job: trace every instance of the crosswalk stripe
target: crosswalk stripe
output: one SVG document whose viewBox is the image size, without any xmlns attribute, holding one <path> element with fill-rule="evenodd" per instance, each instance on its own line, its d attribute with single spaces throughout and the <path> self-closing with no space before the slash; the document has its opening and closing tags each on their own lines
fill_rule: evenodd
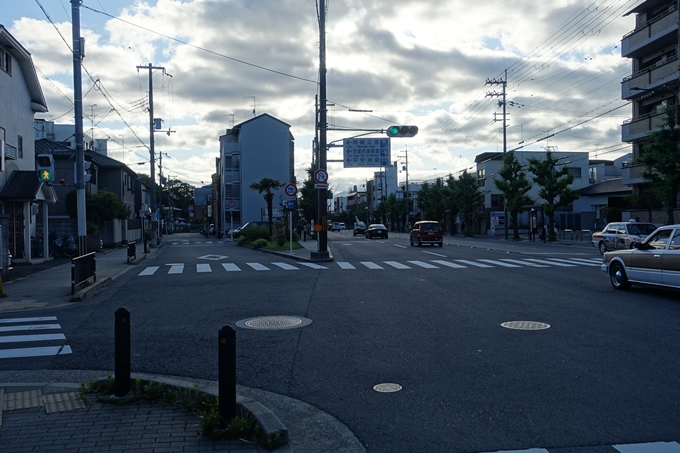
<svg viewBox="0 0 680 453">
<path fill-rule="evenodd" d="M 547 266 L 538 264 L 519 260 L 511 259 L 501 259 L 501 261 L 502 261 L 519 264 L 524 266 L 537 267 L 549 267 Z"/>
<path fill-rule="evenodd" d="M 482 261 L 488 263 L 505 267 L 510 267 L 514 268 L 521 267 L 521 266 L 514 264 L 507 263 L 500 261 L 488 259 L 481 259 L 478 261 Z"/>
<path fill-rule="evenodd" d="M 310 263 L 300 262 L 299 264 L 310 268 L 319 270 L 324 269 L 328 269 L 328 267 L 323 266 L 312 263 Z"/>
<path fill-rule="evenodd" d="M 44 347 L 26 348 L 10 349 L 0 350 L 0 359 L 5 358 L 34 357 L 61 355 L 69 354 L 73 353 L 69 345 L 55 346 Z"/>
<path fill-rule="evenodd" d="M 18 335 L 0 336 L 0 343 L 32 342 L 37 341 L 66 340 L 65 336 L 62 334 L 39 334 L 37 335 Z"/>
<path fill-rule="evenodd" d="M 592 259 L 574 258 L 570 258 L 570 260 L 577 262 L 582 262 L 599 266 L 603 263 L 603 261 L 600 257 L 600 259 Z"/>
<path fill-rule="evenodd" d="M 493 267 L 486 264 L 480 263 L 474 261 L 468 260 L 456 260 L 454 261 L 482 268 L 488 268 Z"/>
<path fill-rule="evenodd" d="M 575 264 L 568 264 L 551 261 L 538 259 L 528 258 L 527 257 L 526 261 L 536 262 L 541 264 L 545 264 L 558 266 L 563 267 L 574 267 L 577 265 Z"/>
<path fill-rule="evenodd" d="M 439 267 L 431 264 L 420 261 L 408 261 L 408 262 L 420 267 L 428 269 L 435 269 Z"/>
<path fill-rule="evenodd" d="M 586 266 L 600 267 L 600 264 L 596 264 L 591 262 L 578 261 L 571 259 L 552 258 L 548 258 L 549 261 L 553 261 L 579 265 Z"/>
<path fill-rule="evenodd" d="M 397 269 L 410 269 L 410 267 L 395 261 L 383 261 L 387 264 Z"/>
<path fill-rule="evenodd" d="M 369 269 L 375 269 L 373 270 L 381 269 L 385 269 L 375 263 L 371 262 L 359 262 L 363 265 Z"/>
<path fill-rule="evenodd" d="M 197 272 L 200 273 L 212 272 L 212 270 L 209 264 L 205 263 L 200 263 L 196 265 L 197 268 Z"/>
<path fill-rule="evenodd" d="M 680 453 L 680 443 L 673 441 L 668 442 L 653 442 L 629 444 L 612 445 L 612 447 L 622 453 Z"/>
<path fill-rule="evenodd" d="M 270 264 L 272 264 L 281 268 L 285 270 L 300 270 L 300 269 L 296 267 L 286 263 L 280 262 L 273 262 Z"/>
<path fill-rule="evenodd" d="M 346 270 L 356 269 L 354 266 L 347 262 L 337 262 L 338 265 L 341 269 Z"/>
<path fill-rule="evenodd" d="M 55 317 L 52 316 L 48 317 L 44 317 L 22 318 L 16 318 L 4 319 L 0 319 L 0 323 L 7 323 L 28 322 L 32 322 L 51 321 L 55 321 L 58 319 Z"/>
<path fill-rule="evenodd" d="M 138 276 L 142 276 L 153 275 L 159 268 L 159 266 L 151 266 L 144 269 L 140 274 L 139 272 Z"/>
<path fill-rule="evenodd" d="M 26 325 L 12 326 L 0 327 L 0 332 L 9 332 L 29 330 L 29 331 L 40 330 L 48 330 L 59 329 L 61 328 L 59 324 L 40 324 L 38 325 Z"/>
<path fill-rule="evenodd" d="M 271 270 L 267 267 L 259 263 L 245 263 L 252 268 L 257 271 L 268 271 Z"/>
<path fill-rule="evenodd" d="M 435 263 L 452 268 L 461 268 L 465 269 L 467 267 L 465 266 L 448 261 L 442 260 L 432 260 L 433 263 Z"/>
<path fill-rule="evenodd" d="M 231 272 L 237 271 L 241 271 L 241 270 L 236 264 L 232 263 L 222 263 L 222 265 L 226 271 Z"/>
<path fill-rule="evenodd" d="M 179 274 L 183 273 L 184 267 L 184 265 L 172 265 L 169 270 L 168 273 L 169 274 Z"/>
</svg>

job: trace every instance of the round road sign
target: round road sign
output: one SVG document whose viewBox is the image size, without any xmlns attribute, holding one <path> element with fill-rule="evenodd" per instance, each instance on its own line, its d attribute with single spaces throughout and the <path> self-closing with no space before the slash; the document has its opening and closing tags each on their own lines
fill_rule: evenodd
<svg viewBox="0 0 680 453">
<path fill-rule="evenodd" d="M 324 184 L 328 182 L 328 174 L 326 170 L 322 169 L 319 169 L 315 171 L 314 176 L 315 181 L 320 184 Z"/>
<path fill-rule="evenodd" d="M 294 197 L 297 193 L 297 188 L 294 184 L 290 183 L 285 186 L 284 190 L 287 196 Z"/>
<path fill-rule="evenodd" d="M 228 206 L 230 209 L 234 209 L 236 206 L 236 202 L 232 200 L 228 202 Z"/>
</svg>

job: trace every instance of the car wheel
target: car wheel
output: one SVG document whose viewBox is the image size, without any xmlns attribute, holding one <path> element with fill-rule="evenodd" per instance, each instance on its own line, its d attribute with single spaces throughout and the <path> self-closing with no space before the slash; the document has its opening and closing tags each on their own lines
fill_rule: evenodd
<svg viewBox="0 0 680 453">
<path fill-rule="evenodd" d="M 417 241 L 418 247 L 422 247 L 422 243 L 420 239 L 420 237 Z"/>
<path fill-rule="evenodd" d="M 443 247 L 443 242 L 438 243 L 439 246 L 442 247 Z"/>
<path fill-rule="evenodd" d="M 604 241 L 600 241 L 600 242 L 598 245 L 599 250 L 602 255 L 607 251 L 605 242 Z"/>
<path fill-rule="evenodd" d="M 631 284 L 628 280 L 625 271 L 624 267 L 618 262 L 613 262 L 610 266 L 609 270 L 610 280 L 613 287 L 618 290 L 626 290 L 630 288 Z"/>
<path fill-rule="evenodd" d="M 411 238 L 409 240 L 410 246 L 414 246 L 414 244 Z"/>
</svg>

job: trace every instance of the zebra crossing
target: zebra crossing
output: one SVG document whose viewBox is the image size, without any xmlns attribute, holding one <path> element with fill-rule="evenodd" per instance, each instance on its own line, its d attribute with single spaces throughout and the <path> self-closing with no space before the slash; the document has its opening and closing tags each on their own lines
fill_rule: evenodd
<svg viewBox="0 0 680 453">
<path fill-rule="evenodd" d="M 0 360 L 27 357 L 39 357 L 71 354 L 72 350 L 69 345 L 65 344 L 66 336 L 59 332 L 61 325 L 55 322 L 57 318 L 52 316 L 44 317 L 14 318 L 0 319 Z M 41 346 L 29 346 L 38 344 Z"/>
<path fill-rule="evenodd" d="M 264 272 L 276 270 L 291 271 L 298 271 L 307 269 L 320 270 L 377 270 L 394 269 L 398 270 L 417 269 L 473 269 L 514 268 L 545 268 L 552 267 L 559 268 L 583 266 L 588 267 L 600 267 L 602 258 L 525 258 L 523 259 L 484 259 L 470 260 L 462 259 L 444 260 L 440 259 L 425 261 L 421 260 L 393 261 L 360 261 L 354 264 L 346 261 L 338 261 L 320 264 L 301 262 L 288 263 L 284 262 L 250 262 L 240 263 L 226 262 L 218 264 L 201 263 L 189 265 L 182 263 L 168 263 L 164 265 L 145 267 L 137 276 L 142 277 L 165 274 L 172 275 L 191 273 L 207 273 L 224 271 L 228 273 L 249 271 Z"/>
</svg>

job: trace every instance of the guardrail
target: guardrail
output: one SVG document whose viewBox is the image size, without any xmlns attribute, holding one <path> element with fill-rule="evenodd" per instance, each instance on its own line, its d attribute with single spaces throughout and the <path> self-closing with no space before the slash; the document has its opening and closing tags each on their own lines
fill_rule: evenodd
<svg viewBox="0 0 680 453">
<path fill-rule="evenodd" d="M 96 261 L 95 252 L 93 252 L 77 257 L 71 259 L 71 295 L 75 294 L 76 290 L 76 287 L 92 279 L 92 282 L 96 282 Z"/>
</svg>

